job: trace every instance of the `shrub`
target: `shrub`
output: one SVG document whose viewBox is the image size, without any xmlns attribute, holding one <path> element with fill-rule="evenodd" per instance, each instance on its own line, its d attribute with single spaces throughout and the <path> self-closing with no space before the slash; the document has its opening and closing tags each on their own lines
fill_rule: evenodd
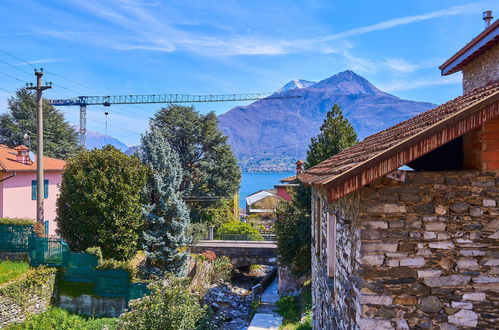
<svg viewBox="0 0 499 330">
<path fill-rule="evenodd" d="M 142 211 L 141 194 L 146 178 L 147 168 L 142 165 L 137 157 L 129 156 L 109 145 L 101 149 L 95 149 L 91 151 L 82 151 L 76 156 L 67 161 L 62 178 L 60 195 L 57 201 L 57 216 L 58 232 L 66 241 L 72 250 L 81 252 L 92 246 L 100 246 L 104 257 L 124 260 L 132 258 L 137 250 L 143 222 Z"/>
<path fill-rule="evenodd" d="M 137 277 L 137 268 L 129 261 L 120 261 L 112 259 L 102 259 L 96 268 L 96 270 L 123 270 L 128 272 L 130 280 L 131 280 Z"/>
<path fill-rule="evenodd" d="M 0 218 L 0 225 L 10 225 L 25 226 L 34 225 L 35 223 L 35 221 L 31 219 L 19 218 L 8 218 L 4 217 L 6 218 Z"/>
<path fill-rule="evenodd" d="M 118 319 L 108 318 L 95 318 L 82 316 L 71 313 L 63 309 L 53 307 L 45 312 L 30 317 L 24 322 L 20 324 L 14 324 L 7 326 L 6 330 L 36 330 L 47 329 L 84 330 L 100 330 L 105 329 L 112 330 L 116 329 L 116 324 Z"/>
<path fill-rule="evenodd" d="M 278 312 L 283 316 L 283 324 L 299 321 L 301 316 L 300 310 L 300 306 L 297 298 L 293 296 L 282 296 L 277 302 L 276 304 L 278 308 Z"/>
<path fill-rule="evenodd" d="M 153 283 L 148 286 L 151 291 L 151 294 L 140 299 L 130 301 L 130 307 L 128 311 L 120 316 L 118 325 L 119 329 L 148 330 L 154 330 L 173 329 L 180 330 L 195 329 L 197 324 L 201 321 L 206 311 L 206 307 L 200 306 L 198 297 L 190 292 L 184 280 L 173 276 L 172 274 L 166 273 L 164 280 L 158 281 Z"/>
<path fill-rule="evenodd" d="M 250 240 L 263 240 L 263 238 L 257 229 L 254 228 L 251 224 L 245 223 L 238 221 L 232 221 L 222 225 L 217 233 L 221 236 L 225 234 L 246 234 Z"/>
<path fill-rule="evenodd" d="M 226 256 L 220 256 L 222 257 L 217 257 L 213 262 L 213 276 L 211 280 L 210 281 L 211 283 L 222 282 L 230 282 L 231 278 L 232 278 L 233 266 L 230 259 Z"/>
<path fill-rule="evenodd" d="M 29 270 L 29 265 L 25 262 L 2 261 L 0 264 L 0 284 L 8 282 L 13 280 L 19 277 L 25 273 Z"/>
<path fill-rule="evenodd" d="M 90 247 L 85 250 L 86 253 L 96 255 L 97 259 L 99 263 L 102 262 L 103 258 L 102 252 L 100 247 Z"/>
</svg>

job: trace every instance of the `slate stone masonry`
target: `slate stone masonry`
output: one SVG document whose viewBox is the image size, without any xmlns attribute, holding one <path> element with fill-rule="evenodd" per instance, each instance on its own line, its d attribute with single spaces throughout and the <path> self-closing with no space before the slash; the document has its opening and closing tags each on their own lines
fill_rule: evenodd
<svg viewBox="0 0 499 330">
<path fill-rule="evenodd" d="M 463 90 L 465 94 L 477 88 L 485 86 L 487 83 L 499 80 L 499 44 L 498 44 L 481 55 L 473 61 L 463 68 Z"/>
<path fill-rule="evenodd" d="M 388 329 L 429 328 L 454 329 L 464 327 L 492 328 L 499 323 L 499 174 L 475 171 L 449 172 L 406 172 L 405 181 L 399 182 L 386 178 L 380 179 L 366 187 L 333 203 L 323 203 L 320 257 L 312 243 L 312 257 L 314 320 L 314 329 Z M 336 238 L 336 249 L 337 261 L 334 279 L 328 279 L 326 250 L 327 238 L 327 211 L 337 215 Z M 325 202 L 325 192 L 314 189 L 314 196 L 321 196 Z M 314 242 L 317 234 L 312 230 Z"/>
</svg>

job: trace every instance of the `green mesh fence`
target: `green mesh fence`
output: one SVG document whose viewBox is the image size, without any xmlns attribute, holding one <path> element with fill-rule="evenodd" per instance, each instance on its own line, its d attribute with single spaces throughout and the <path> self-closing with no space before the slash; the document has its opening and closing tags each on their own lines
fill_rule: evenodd
<svg viewBox="0 0 499 330">
<path fill-rule="evenodd" d="M 65 280 L 69 281 L 80 282 L 95 282 L 97 276 L 95 269 L 98 265 L 98 261 L 97 256 L 93 254 L 81 253 L 74 253 L 69 253 L 69 258 L 65 274 Z"/>
<path fill-rule="evenodd" d="M 128 296 L 129 282 L 129 274 L 126 270 L 113 269 L 111 270 L 97 270 L 97 277 L 96 282 L 95 293 L 100 296 L 115 297 Z"/>
<path fill-rule="evenodd" d="M 60 266 L 58 267 L 66 266 L 69 256 L 69 248 L 67 244 L 61 239 L 55 238 L 43 238 L 37 237 L 34 239 L 35 243 L 35 248 L 32 250 L 30 252 L 31 265 L 36 266 L 42 265 L 53 266 Z"/>
<path fill-rule="evenodd" d="M 0 251 L 29 251 L 35 248 L 35 234 L 33 226 L 21 225 L 0 225 Z"/>
<path fill-rule="evenodd" d="M 146 295 L 150 294 L 150 290 L 147 287 L 147 283 L 131 283 L 129 284 L 128 293 L 128 300 L 133 299 L 141 298 Z"/>
</svg>

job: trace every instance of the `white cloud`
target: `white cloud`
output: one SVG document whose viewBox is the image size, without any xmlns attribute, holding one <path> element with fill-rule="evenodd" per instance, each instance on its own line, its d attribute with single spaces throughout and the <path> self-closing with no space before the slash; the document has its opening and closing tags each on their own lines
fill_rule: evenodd
<svg viewBox="0 0 499 330">
<path fill-rule="evenodd" d="M 442 85 L 457 84 L 462 82 L 462 78 L 461 75 L 454 75 L 450 76 L 440 77 L 434 79 L 412 80 L 396 81 L 391 83 L 379 85 L 380 89 L 389 92 L 394 92 L 412 90 L 420 88 Z"/>
<path fill-rule="evenodd" d="M 413 72 L 421 66 L 413 64 L 407 62 L 406 60 L 399 58 L 389 58 L 384 60 L 384 65 L 389 68 L 395 71 L 403 73 L 409 73 Z"/>
</svg>

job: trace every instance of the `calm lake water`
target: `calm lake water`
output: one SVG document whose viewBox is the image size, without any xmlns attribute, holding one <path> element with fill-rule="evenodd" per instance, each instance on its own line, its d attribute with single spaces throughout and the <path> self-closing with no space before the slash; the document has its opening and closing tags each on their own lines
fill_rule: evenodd
<svg viewBox="0 0 499 330">
<path fill-rule="evenodd" d="M 247 173 L 243 172 L 242 174 L 240 192 L 240 199 L 239 203 L 241 208 L 245 208 L 245 198 L 249 195 L 260 190 L 272 189 L 275 184 L 280 184 L 279 180 L 286 177 L 291 176 L 295 174 L 294 172 L 276 173 Z"/>
</svg>

